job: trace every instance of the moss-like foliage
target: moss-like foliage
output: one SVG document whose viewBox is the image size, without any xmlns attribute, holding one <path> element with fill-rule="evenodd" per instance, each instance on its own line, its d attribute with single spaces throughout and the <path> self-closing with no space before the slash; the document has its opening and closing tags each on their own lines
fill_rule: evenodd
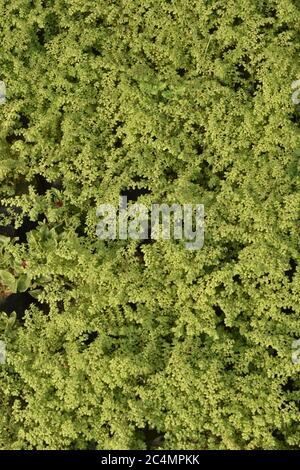
<svg viewBox="0 0 300 470">
<path fill-rule="evenodd" d="M 291 83 L 300 78 L 300 3 L 290 0 L 0 0 L 0 79 L 6 83 L 7 101 L 0 106 L 0 166 L 2 223 L 12 236 L 1 235 L 0 282 L 1 310 L 0 339 L 6 341 L 7 362 L 0 366 L 0 449 L 146 449 L 158 445 L 163 449 L 294 449 L 300 447 L 299 366 L 291 361 L 291 342 L 300 337 L 299 192 L 299 105 L 293 104 Z M 96 208 L 102 203 L 117 204 L 120 193 L 147 205 L 152 203 L 205 204 L 205 243 L 201 250 L 189 251 L 181 241 L 99 240 L 96 235 Z M 11 297 L 29 295 L 36 300 L 15 316 L 6 307 Z"/>
</svg>

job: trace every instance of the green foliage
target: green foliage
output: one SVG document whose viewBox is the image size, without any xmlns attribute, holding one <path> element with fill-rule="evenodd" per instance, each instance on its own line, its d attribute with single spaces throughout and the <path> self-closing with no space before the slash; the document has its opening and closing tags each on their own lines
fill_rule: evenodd
<svg viewBox="0 0 300 470">
<path fill-rule="evenodd" d="M 38 224 L 27 233 L 26 241 L 1 239 L 0 281 L 13 292 L 30 292 L 40 303 L 32 304 L 22 319 L 0 314 L 0 333 L 7 343 L 7 363 L 0 366 L 0 449 L 144 449 L 152 445 L 147 439 L 148 429 L 163 437 L 162 449 L 294 449 L 300 447 L 299 365 L 291 362 L 291 342 L 300 336 L 299 206 L 299 107 L 291 102 L 291 83 L 299 77 L 300 5 L 290 0 L 176 0 L 118 1 L 96 0 L 0 0 L 0 79 L 6 83 L 8 101 L 0 107 L 0 173 L 2 206 L 22 209 L 8 219 L 19 228 L 27 218 Z M 205 242 L 202 250 L 190 252 L 179 241 L 101 241 L 96 238 L 96 209 L 100 203 L 117 204 L 121 191 L 148 189 L 139 202 L 203 203 L 205 207 Z M 38 187 L 41 176 L 48 182 L 43 191 Z"/>
</svg>

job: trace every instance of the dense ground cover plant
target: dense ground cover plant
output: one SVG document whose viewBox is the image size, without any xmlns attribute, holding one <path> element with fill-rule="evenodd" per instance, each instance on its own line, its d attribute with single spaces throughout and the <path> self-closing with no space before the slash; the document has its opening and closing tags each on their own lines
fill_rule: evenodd
<svg viewBox="0 0 300 470">
<path fill-rule="evenodd" d="M 6 83 L 7 100 L 0 108 L 0 164 L 2 219 L 1 241 L 0 282 L 2 301 L 0 333 L 7 346 L 7 362 L 0 366 L 0 448 L 5 449 L 144 449 L 158 443 L 164 449 L 292 449 L 299 448 L 299 365 L 291 362 L 291 342 L 300 337 L 299 206 L 299 107 L 291 101 L 291 83 L 299 77 L 300 4 L 290 0 L 175 0 L 117 1 L 97 0 L 0 0 L 0 79 Z M 117 204 L 120 193 L 147 205 L 153 202 L 205 204 L 205 244 L 201 250 L 188 252 L 180 241 L 98 241 L 96 234 L 96 207 L 102 203 Z M 35 302 L 16 315 L 3 306 L 12 295 L 30 295 Z"/>
</svg>

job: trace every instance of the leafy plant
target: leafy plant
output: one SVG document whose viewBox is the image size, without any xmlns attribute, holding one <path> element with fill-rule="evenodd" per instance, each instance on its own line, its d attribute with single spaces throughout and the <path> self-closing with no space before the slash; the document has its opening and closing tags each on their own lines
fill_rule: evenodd
<svg viewBox="0 0 300 470">
<path fill-rule="evenodd" d="M 39 300 L 25 311 L 23 324 L 17 321 L 5 331 L 7 359 L 0 369 L 0 447 L 4 449 L 146 449 L 158 442 L 161 449 L 295 449 L 299 447 L 299 366 L 291 361 L 291 343 L 300 337 L 299 268 L 299 107 L 291 101 L 291 83 L 299 78 L 300 6 L 291 0 L 142 1 L 70 0 L 42 2 L 0 0 L 1 79 L 6 83 L 6 102 L 0 106 L 0 158 L 1 206 L 16 208 L 6 222 L 14 226 L 14 236 L 0 239 L 0 297 L 13 292 L 29 292 Z M 98 240 L 96 234 L 96 208 L 102 203 L 118 204 L 120 193 L 149 205 L 154 202 L 205 204 L 205 239 L 203 249 L 190 252 L 177 241 Z M 5 330 L 11 318 L 1 312 L 1 332 Z"/>
</svg>

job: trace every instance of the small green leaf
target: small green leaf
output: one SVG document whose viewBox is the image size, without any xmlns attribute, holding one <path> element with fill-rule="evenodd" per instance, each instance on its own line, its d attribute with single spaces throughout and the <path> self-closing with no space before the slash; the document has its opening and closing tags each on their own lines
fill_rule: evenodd
<svg viewBox="0 0 300 470">
<path fill-rule="evenodd" d="M 36 299 L 38 299 L 43 290 L 41 289 L 32 289 L 34 290 L 30 290 L 28 291 L 31 296 Z"/>
<path fill-rule="evenodd" d="M 5 286 L 9 288 L 12 292 L 16 292 L 16 280 L 15 278 L 9 271 L 5 270 L 0 270 L 0 279 Z"/>
<path fill-rule="evenodd" d="M 15 323 L 16 321 L 17 315 L 16 317 L 16 312 L 13 312 L 7 320 L 7 327 L 11 328 Z"/>
<path fill-rule="evenodd" d="M 10 237 L 4 235 L 0 235 L 0 243 L 7 244 L 9 243 L 10 239 Z"/>
<path fill-rule="evenodd" d="M 19 278 L 17 282 L 17 291 L 20 292 L 24 292 L 29 288 L 31 281 L 30 277 L 25 274 L 22 274 Z"/>
<path fill-rule="evenodd" d="M 9 332 L 14 326 L 16 322 L 17 316 L 16 312 L 14 310 L 7 320 L 5 329 L 4 333 L 6 336 Z"/>
</svg>

